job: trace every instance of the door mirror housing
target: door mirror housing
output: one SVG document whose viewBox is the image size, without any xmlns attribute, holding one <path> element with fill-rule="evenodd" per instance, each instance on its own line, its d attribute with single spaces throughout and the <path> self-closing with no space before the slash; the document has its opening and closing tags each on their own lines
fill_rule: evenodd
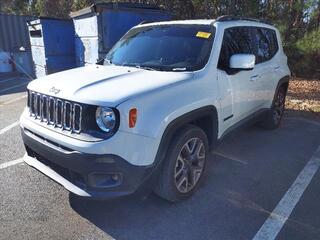
<svg viewBox="0 0 320 240">
<path fill-rule="evenodd" d="M 236 54 L 231 56 L 229 65 L 230 69 L 241 70 L 250 70 L 254 69 L 255 63 L 255 59 L 256 61 L 255 55 L 251 54 Z"/>
</svg>

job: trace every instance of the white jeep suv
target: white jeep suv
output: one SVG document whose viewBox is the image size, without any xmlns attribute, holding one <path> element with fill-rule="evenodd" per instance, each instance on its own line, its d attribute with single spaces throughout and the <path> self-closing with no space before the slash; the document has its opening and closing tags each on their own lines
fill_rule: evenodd
<svg viewBox="0 0 320 240">
<path fill-rule="evenodd" d="M 290 73 L 280 39 L 279 31 L 275 27 L 255 19 L 231 17 L 227 16 L 212 20 L 195 20 L 152 23 L 143 23 L 133 28 L 110 50 L 104 61 L 104 65 L 93 65 L 53 74 L 31 82 L 28 86 L 28 105 L 20 119 L 23 139 L 27 152 L 24 158 L 25 162 L 56 181 L 76 195 L 101 199 L 105 199 L 123 196 L 151 189 L 160 196 L 170 201 L 178 201 L 191 195 L 197 187 L 204 173 L 210 150 L 229 133 L 248 122 L 257 123 L 268 129 L 278 128 L 283 114 Z"/>
</svg>

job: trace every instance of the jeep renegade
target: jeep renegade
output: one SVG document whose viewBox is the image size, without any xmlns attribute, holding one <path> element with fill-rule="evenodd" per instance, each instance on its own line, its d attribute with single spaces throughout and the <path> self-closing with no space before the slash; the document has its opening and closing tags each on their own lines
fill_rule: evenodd
<svg viewBox="0 0 320 240">
<path fill-rule="evenodd" d="M 268 130 L 278 128 L 283 114 L 290 73 L 282 46 L 279 32 L 275 27 L 259 20 L 235 17 L 221 17 L 215 20 L 196 20 L 143 23 L 131 29 L 109 52 L 105 58 L 103 65 L 93 65 L 74 69 L 54 74 L 32 81 L 28 86 L 28 104 L 20 119 L 23 140 L 26 148 L 25 162 L 59 183 L 76 195 L 100 199 L 107 199 L 132 194 L 143 188 L 151 189 L 160 196 L 170 201 L 178 201 L 190 196 L 197 188 L 204 173 L 210 151 L 229 133 L 248 122 L 257 123 Z"/>
</svg>

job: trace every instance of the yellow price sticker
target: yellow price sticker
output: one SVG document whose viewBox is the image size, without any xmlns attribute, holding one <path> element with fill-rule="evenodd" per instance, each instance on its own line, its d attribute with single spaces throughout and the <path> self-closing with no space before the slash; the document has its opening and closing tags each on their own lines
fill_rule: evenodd
<svg viewBox="0 0 320 240">
<path fill-rule="evenodd" d="M 207 32 L 203 32 L 199 31 L 196 36 L 196 37 L 208 39 L 211 35 L 211 33 Z"/>
</svg>

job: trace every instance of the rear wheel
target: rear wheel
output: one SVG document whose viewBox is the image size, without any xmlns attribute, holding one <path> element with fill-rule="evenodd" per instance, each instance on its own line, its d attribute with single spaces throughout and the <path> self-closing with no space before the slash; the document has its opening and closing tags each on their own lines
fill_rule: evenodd
<svg viewBox="0 0 320 240">
<path fill-rule="evenodd" d="M 286 91 L 285 87 L 280 87 L 275 97 L 272 107 L 267 113 L 265 120 L 261 123 L 262 127 L 263 127 L 270 130 L 278 128 L 281 122 L 285 109 L 285 105 Z"/>
<path fill-rule="evenodd" d="M 195 126 L 190 125 L 180 131 L 170 144 L 162 170 L 155 191 L 160 197 L 170 201 L 175 202 L 191 196 L 198 186 L 201 179 L 204 174 L 208 152 L 208 142 L 207 137 L 203 130 Z"/>
</svg>

